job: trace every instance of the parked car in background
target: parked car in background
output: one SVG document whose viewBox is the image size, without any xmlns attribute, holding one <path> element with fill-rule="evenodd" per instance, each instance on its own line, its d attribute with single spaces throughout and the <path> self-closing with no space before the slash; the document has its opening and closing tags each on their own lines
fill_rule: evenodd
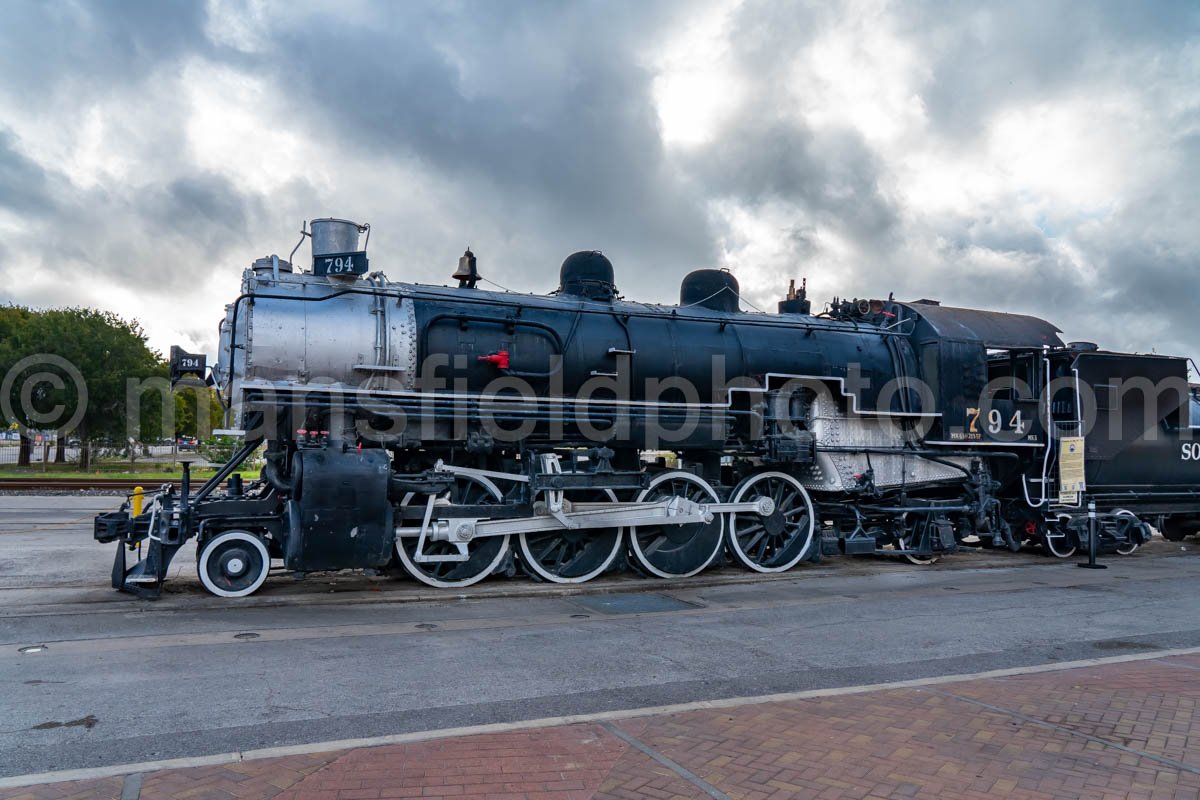
<svg viewBox="0 0 1200 800">
<path fill-rule="evenodd" d="M 180 452 L 193 452 L 198 450 L 198 445 L 199 443 L 197 437 L 189 436 L 180 436 L 177 440 L 177 447 Z"/>
</svg>

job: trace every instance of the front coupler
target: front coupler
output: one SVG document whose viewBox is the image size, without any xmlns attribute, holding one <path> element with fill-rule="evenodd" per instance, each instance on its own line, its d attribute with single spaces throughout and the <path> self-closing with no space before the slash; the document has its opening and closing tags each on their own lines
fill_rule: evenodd
<svg viewBox="0 0 1200 800">
<path fill-rule="evenodd" d="M 181 524 L 172 490 L 165 490 L 151 500 L 150 509 L 135 517 L 127 501 L 120 510 L 96 516 L 94 527 L 94 538 L 101 542 L 118 541 L 112 571 L 112 588 L 148 599 L 158 599 L 170 562 L 183 543 Z M 127 554 L 136 551 L 140 555 L 132 567 L 127 566 Z"/>
<path fill-rule="evenodd" d="M 263 441 L 261 436 L 248 439 L 234 455 L 192 496 L 190 464 L 183 461 L 181 481 L 177 491 L 172 484 L 164 484 L 158 491 L 147 494 L 149 507 L 136 515 L 130 498 L 116 511 L 98 515 L 94 522 L 94 538 L 101 542 L 119 542 L 112 570 L 112 584 L 115 589 L 149 599 L 158 599 L 171 561 L 183 544 L 194 536 L 201 525 L 195 512 L 196 506 L 233 473 Z M 136 550 L 140 556 L 131 568 L 127 564 L 127 554 Z M 253 420 L 253 426 L 261 425 L 261 416 Z M 237 482 L 239 496 L 241 483 L 238 477 Z"/>
<path fill-rule="evenodd" d="M 158 599 L 171 561 L 190 534 L 190 515 L 186 501 L 180 501 L 186 494 L 177 495 L 173 486 L 165 484 L 160 491 L 151 495 L 148 509 L 135 516 L 130 501 L 126 501 L 118 511 L 98 515 L 94 522 L 94 538 L 101 542 L 118 542 L 111 575 L 113 588 L 146 599 Z M 136 551 L 139 555 L 138 559 L 131 567 L 127 565 L 127 554 Z M 187 491 L 186 471 L 183 492 Z"/>
</svg>

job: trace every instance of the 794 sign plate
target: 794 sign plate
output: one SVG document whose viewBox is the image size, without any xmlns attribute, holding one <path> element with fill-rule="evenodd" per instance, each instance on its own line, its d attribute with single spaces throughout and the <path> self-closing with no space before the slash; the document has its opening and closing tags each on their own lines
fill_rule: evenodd
<svg viewBox="0 0 1200 800">
<path fill-rule="evenodd" d="M 319 276 L 355 276 L 367 274 L 368 268 L 368 259 L 365 251 L 358 251 L 354 252 L 329 254 L 314 256 L 314 273 Z"/>
</svg>

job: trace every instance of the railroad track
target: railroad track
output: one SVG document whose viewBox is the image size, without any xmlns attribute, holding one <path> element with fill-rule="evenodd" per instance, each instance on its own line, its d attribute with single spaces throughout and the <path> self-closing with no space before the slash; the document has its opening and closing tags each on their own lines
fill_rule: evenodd
<svg viewBox="0 0 1200 800">
<path fill-rule="evenodd" d="M 11 490 L 34 491 L 42 490 L 53 491 L 92 490 L 96 489 L 130 491 L 139 486 L 149 491 L 158 488 L 164 483 L 179 484 L 179 479 L 147 478 L 113 478 L 57 479 L 52 476 L 38 477 L 4 478 L 0 480 L 0 490 Z"/>
</svg>

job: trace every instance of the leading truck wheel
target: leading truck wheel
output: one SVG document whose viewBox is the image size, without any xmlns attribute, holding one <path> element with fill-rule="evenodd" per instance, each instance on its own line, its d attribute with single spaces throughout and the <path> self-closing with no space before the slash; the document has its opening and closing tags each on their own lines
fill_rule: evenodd
<svg viewBox="0 0 1200 800">
<path fill-rule="evenodd" d="M 259 589 L 267 577 L 270 566 L 270 557 L 266 546 L 260 537 L 246 531 L 235 530 L 220 533 L 205 543 L 202 547 L 198 561 L 198 571 L 201 582 L 210 593 L 222 597 L 242 597 L 250 595 Z"/>
</svg>

